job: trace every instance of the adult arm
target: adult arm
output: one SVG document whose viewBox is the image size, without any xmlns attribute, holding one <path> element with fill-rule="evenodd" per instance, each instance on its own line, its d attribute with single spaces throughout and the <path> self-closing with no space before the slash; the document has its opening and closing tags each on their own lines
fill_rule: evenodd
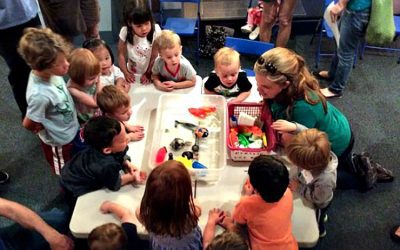
<svg viewBox="0 0 400 250">
<path fill-rule="evenodd" d="M 339 0 L 331 9 L 330 13 L 331 19 L 331 20 L 334 24 L 338 19 L 346 7 L 349 1 L 350 0 Z"/>
<path fill-rule="evenodd" d="M 41 234 L 48 243 L 53 250 L 56 249 L 73 249 L 73 241 L 65 235 L 61 234 L 53 228 L 46 223 L 40 216 L 30 209 L 22 205 L 15 202 L 0 198 L 0 215 L 5 217 L 19 224 L 25 228 L 29 229 L 34 230 Z"/>
</svg>

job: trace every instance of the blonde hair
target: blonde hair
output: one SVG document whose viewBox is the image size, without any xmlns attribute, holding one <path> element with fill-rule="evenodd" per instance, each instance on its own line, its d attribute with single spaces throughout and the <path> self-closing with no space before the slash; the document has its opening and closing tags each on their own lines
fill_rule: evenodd
<svg viewBox="0 0 400 250">
<path fill-rule="evenodd" d="M 160 52 L 166 49 L 171 49 L 177 46 L 181 46 L 181 40 L 179 36 L 174 31 L 168 30 L 163 30 L 160 35 L 156 38 L 154 42 L 157 46 L 158 47 L 158 51 Z"/>
<path fill-rule="evenodd" d="M 125 232 L 121 227 L 114 223 L 108 223 L 97 227 L 91 231 L 88 237 L 88 245 L 90 250 L 121 250 L 126 249 L 127 241 L 127 237 Z"/>
<path fill-rule="evenodd" d="M 235 50 L 231 48 L 227 47 L 222 47 L 224 48 L 219 49 L 214 56 L 214 60 L 215 68 L 219 65 L 230 65 L 237 62 L 240 66 L 240 54 Z"/>
<path fill-rule="evenodd" d="M 72 81 L 80 85 L 84 84 L 86 79 L 100 74 L 101 70 L 101 67 L 99 62 L 95 55 L 89 50 L 84 48 L 78 48 L 73 50 L 68 59 L 70 65 L 68 73 Z"/>
<path fill-rule="evenodd" d="M 312 75 L 306 66 L 304 58 L 298 55 L 294 52 L 285 48 L 278 47 L 265 52 L 257 61 L 254 66 L 254 70 L 256 74 L 260 74 L 268 76 L 269 79 L 275 83 L 284 86 L 288 80 L 290 83 L 287 88 L 283 89 L 281 93 L 276 97 L 276 101 L 282 103 L 287 104 L 287 108 L 286 113 L 290 119 L 293 104 L 296 99 L 303 98 L 309 103 L 313 105 L 322 102 L 325 113 L 327 112 L 327 105 L 326 100 L 320 91 L 319 83 Z M 272 64 L 277 70 L 275 74 L 271 74 L 266 67 L 267 64 Z"/>
<path fill-rule="evenodd" d="M 97 94 L 97 104 L 102 112 L 111 114 L 115 112 L 118 108 L 122 107 L 126 107 L 130 105 L 130 97 L 122 90 L 118 88 L 114 85 L 110 85 L 103 87 L 101 91 Z"/>
<path fill-rule="evenodd" d="M 305 130 L 296 135 L 285 147 L 285 151 L 289 159 L 296 165 L 304 169 L 309 170 L 314 170 L 321 171 L 326 168 L 330 160 L 330 155 L 331 147 L 326 133 L 314 128 Z"/>
<path fill-rule="evenodd" d="M 63 37 L 53 32 L 48 28 L 40 29 L 42 28 L 28 28 L 24 30 L 24 34 L 20 40 L 18 47 L 18 52 L 30 67 L 35 70 L 42 71 L 51 68 L 55 62 L 59 53 L 63 53 L 67 57 L 72 47 L 71 44 L 66 41 Z"/>
</svg>

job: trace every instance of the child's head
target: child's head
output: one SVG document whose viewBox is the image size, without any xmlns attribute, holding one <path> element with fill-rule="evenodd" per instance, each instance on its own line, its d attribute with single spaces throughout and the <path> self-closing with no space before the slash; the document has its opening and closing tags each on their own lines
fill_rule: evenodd
<svg viewBox="0 0 400 250">
<path fill-rule="evenodd" d="M 95 84 L 98 77 L 101 71 L 100 64 L 98 60 L 90 50 L 83 48 L 78 48 L 73 50 L 68 59 L 70 65 L 68 73 L 71 79 L 74 83 L 78 84 L 83 87 L 89 87 Z"/>
<path fill-rule="evenodd" d="M 261 155 L 253 159 L 253 160 L 250 164 L 248 172 L 250 178 L 250 182 L 253 187 L 263 199 L 265 202 L 271 203 L 279 201 L 285 192 L 288 186 L 289 180 L 289 174 L 287 169 L 283 163 L 277 158 L 273 156 L 267 155 Z"/>
<path fill-rule="evenodd" d="M 236 83 L 240 69 L 240 54 L 236 50 L 226 47 L 222 47 L 224 48 L 219 49 L 214 56 L 215 72 L 224 86 L 231 87 Z"/>
<path fill-rule="evenodd" d="M 207 247 L 206 250 L 248 250 L 249 248 L 244 239 L 238 233 L 230 231 L 226 230 L 228 231 L 225 231 L 221 234 L 217 235 Z"/>
<path fill-rule="evenodd" d="M 95 56 L 97 58 L 99 62 L 101 67 L 101 71 L 102 75 L 108 75 L 112 66 L 114 63 L 114 59 L 113 54 L 111 49 L 105 42 L 105 41 L 98 38 L 92 38 L 85 41 L 84 42 L 82 46 L 83 47 L 90 50 Z"/>
<path fill-rule="evenodd" d="M 127 242 L 127 238 L 126 234 L 122 228 L 122 227 L 114 223 L 108 223 L 103 225 L 102 225 L 95 228 L 91 231 L 88 237 L 88 245 L 90 250 L 121 250 L 126 249 Z"/>
<path fill-rule="evenodd" d="M 140 208 L 140 214 L 141 220 L 148 231 L 158 235 L 168 235 L 174 237 L 179 237 L 192 231 L 197 226 L 198 217 L 195 212 L 195 208 L 192 193 L 192 188 L 191 179 L 188 171 L 182 163 L 173 160 L 169 160 L 153 169 L 148 178 L 145 189 Z"/>
<path fill-rule="evenodd" d="M 157 44 L 159 54 L 162 59 L 166 62 L 167 66 L 171 66 L 170 67 L 178 65 L 180 62 L 180 58 L 182 53 L 182 49 L 180 37 L 174 32 L 170 30 L 163 30 L 160 35 L 155 41 L 156 46 Z"/>
<path fill-rule="evenodd" d="M 28 28 L 24 30 L 24 34 L 20 40 L 18 50 L 19 53 L 26 62 L 33 70 L 42 71 L 48 71 L 49 74 L 54 75 L 63 76 L 68 72 L 69 64 L 66 58 L 71 50 L 71 46 L 64 38 L 47 28 L 43 29 L 35 28 Z"/>
<path fill-rule="evenodd" d="M 146 3 L 138 1 L 133 1 L 133 3 L 128 3 L 124 8 L 123 14 L 124 22 L 127 28 L 127 42 L 133 44 L 133 38 L 135 35 L 141 37 L 146 37 L 151 44 L 153 40 L 153 34 L 155 30 L 155 23 L 151 11 L 150 7 Z"/>
<path fill-rule="evenodd" d="M 127 93 L 113 85 L 109 85 L 104 87 L 103 87 L 101 91 L 97 94 L 97 104 L 102 112 L 106 115 L 114 118 L 122 122 L 128 121 L 132 113 L 130 101 L 130 98 Z"/>
<path fill-rule="evenodd" d="M 127 146 L 128 142 L 124 125 L 115 119 L 109 117 L 103 116 L 99 116 L 90 119 L 84 126 L 83 136 L 86 144 L 87 144 L 101 152 L 108 154 L 121 152 L 125 150 Z"/>
<path fill-rule="evenodd" d="M 313 128 L 302 131 L 291 139 L 289 143 L 285 147 L 285 151 L 289 159 L 297 166 L 303 169 L 314 171 L 321 171 L 326 168 L 330 160 L 330 155 L 331 147 L 326 133 Z"/>
</svg>

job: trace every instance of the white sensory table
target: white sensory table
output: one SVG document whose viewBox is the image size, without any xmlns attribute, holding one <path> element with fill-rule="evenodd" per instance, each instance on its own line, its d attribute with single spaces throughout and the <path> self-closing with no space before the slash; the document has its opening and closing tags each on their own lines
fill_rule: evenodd
<svg viewBox="0 0 400 250">
<path fill-rule="evenodd" d="M 143 185 L 136 186 L 128 185 L 123 187 L 117 192 L 113 192 L 107 189 L 103 189 L 89 193 L 78 198 L 70 223 L 70 229 L 74 236 L 80 238 L 86 238 L 92 229 L 102 224 L 110 222 L 119 223 L 118 219 L 114 216 L 110 214 L 102 214 L 99 209 L 102 202 L 108 200 L 118 203 L 128 208 L 133 212 L 139 207 L 145 186 Z M 226 162 L 226 168 L 222 170 L 220 181 L 213 185 L 206 185 L 198 184 L 196 192 L 198 200 L 202 209 L 202 214 L 199 221 L 200 228 L 204 229 L 207 221 L 209 210 L 216 207 L 231 211 L 239 199 L 243 182 L 247 175 L 248 162 L 234 162 L 228 159 Z M 130 93 L 134 111 L 131 119 L 133 123 L 141 125 L 145 127 L 145 138 L 138 142 L 130 143 L 130 148 L 128 153 L 131 157 L 134 164 L 141 167 L 143 171 L 149 172 L 148 162 L 148 157 L 152 139 L 152 131 L 154 127 L 156 109 L 159 96 L 164 93 L 155 89 L 153 84 L 147 85 L 134 84 L 131 89 Z M 316 245 L 319 238 L 319 234 L 315 211 L 311 205 L 294 194 L 294 211 L 292 217 L 293 231 L 294 235 L 298 242 L 300 247 L 312 247 Z M 176 93 L 199 95 L 202 88 L 201 79 L 198 75 L 196 87 L 174 91 Z M 246 100 L 253 102 L 262 100 L 256 89 L 254 77 L 249 79 L 254 85 L 251 96 Z M 142 225 L 137 220 L 138 233 L 142 236 L 146 237 L 147 233 Z"/>
</svg>

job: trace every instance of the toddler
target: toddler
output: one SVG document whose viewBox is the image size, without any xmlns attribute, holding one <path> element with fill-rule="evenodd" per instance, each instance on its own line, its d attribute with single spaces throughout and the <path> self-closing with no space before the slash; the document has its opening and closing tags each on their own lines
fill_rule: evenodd
<svg viewBox="0 0 400 250">
<path fill-rule="evenodd" d="M 317 211 L 317 218 L 319 226 L 320 237 L 326 236 L 325 223 L 327 217 L 326 213 L 329 205 L 333 198 L 333 194 L 336 186 L 338 160 L 335 154 L 331 151 L 331 147 L 326 133 L 320 131 L 316 129 L 307 129 L 294 136 L 286 146 L 285 151 L 290 161 L 299 168 L 299 173 L 294 179 L 290 180 L 289 187 L 293 192 L 297 191 L 305 199 L 313 203 Z"/>
<path fill-rule="evenodd" d="M 136 167 L 130 162 L 130 158 L 126 155 L 128 139 L 123 124 L 116 120 L 105 116 L 91 118 L 84 127 L 83 136 L 88 147 L 78 153 L 68 162 L 65 165 L 61 172 L 61 184 L 65 191 L 68 200 L 73 205 L 75 200 L 82 195 L 105 187 L 113 191 L 119 190 L 121 186 L 134 182 L 139 182 L 143 181 Z M 126 170 L 126 173 L 120 174 L 121 170 Z"/>
<path fill-rule="evenodd" d="M 59 175 L 64 163 L 70 159 L 73 146 L 72 142 L 74 138 L 78 133 L 79 126 L 75 109 L 74 102 L 66 87 L 63 77 L 68 72 L 69 64 L 66 58 L 70 51 L 70 45 L 59 35 L 54 33 L 49 29 L 27 28 L 19 43 L 18 51 L 27 63 L 32 69 L 29 77 L 26 95 L 28 106 L 25 118 L 23 120 L 23 126 L 39 136 L 43 150 L 47 160 L 52 168 L 53 172 Z"/>
<path fill-rule="evenodd" d="M 257 6 L 249 8 L 247 12 L 248 13 L 247 20 L 247 24 L 241 27 L 241 31 L 244 33 L 250 33 L 249 35 L 249 39 L 254 40 L 257 38 L 260 32 L 260 27 L 259 27 L 261 22 L 263 7 L 263 1 L 258 1 L 258 2 Z"/>
<path fill-rule="evenodd" d="M 214 56 L 214 71 L 210 73 L 208 80 L 205 83 L 204 88 L 206 94 L 217 94 L 222 95 L 226 97 L 233 98 L 228 102 L 233 103 L 239 103 L 244 101 L 250 94 L 251 89 L 252 85 L 249 81 L 246 73 L 240 69 L 240 54 L 232 48 L 224 47 L 219 49 Z"/>
<path fill-rule="evenodd" d="M 182 49 L 180 37 L 172 31 L 168 30 L 163 30 L 160 36 L 154 41 L 158 49 L 159 55 L 154 64 L 152 70 L 152 79 L 157 89 L 164 91 L 173 91 L 174 89 L 187 88 L 194 86 L 196 82 L 196 72 L 190 63 L 182 54 Z"/>
<path fill-rule="evenodd" d="M 71 54 L 69 58 L 70 67 L 69 68 L 69 73 L 70 79 L 67 85 L 70 93 L 74 100 L 78 117 L 78 121 L 82 124 L 86 123 L 91 117 L 100 115 L 100 111 L 97 105 L 96 98 L 97 93 L 102 89 L 102 85 L 99 79 L 100 70 L 100 66 L 99 62 L 92 52 L 83 48 L 76 48 Z"/>
<path fill-rule="evenodd" d="M 145 84 L 150 82 L 151 78 L 151 71 L 154 61 L 158 54 L 157 49 L 153 45 L 154 40 L 161 32 L 159 25 L 154 22 L 151 11 L 145 2 L 142 6 L 134 6 L 134 4 L 127 4 L 124 10 L 123 17 L 125 26 L 121 28 L 119 36 L 118 51 L 119 64 L 127 82 L 131 83 L 135 82 L 135 75 L 141 76 L 140 82 Z"/>
<path fill-rule="evenodd" d="M 113 85 L 109 85 L 104 87 L 99 93 L 97 99 L 98 104 L 103 114 L 103 115 L 115 118 L 116 119 L 124 124 L 128 137 L 130 141 L 138 141 L 144 139 L 144 130 L 143 126 L 136 125 L 132 125 L 128 123 L 132 113 L 132 109 L 130 99 L 128 95 L 124 92 Z"/>
<path fill-rule="evenodd" d="M 149 176 L 139 210 L 137 210 L 137 216 L 149 233 L 152 249 L 168 249 L 172 250 L 189 249 L 202 249 L 202 240 L 201 231 L 198 225 L 198 221 L 201 211 L 199 207 L 195 205 L 192 193 L 192 182 L 188 171 L 182 163 L 172 160 L 165 162 L 153 169 Z"/>
<path fill-rule="evenodd" d="M 83 47 L 90 50 L 95 56 L 99 60 L 101 68 L 100 82 L 104 85 L 115 85 L 123 90 L 128 93 L 130 88 L 130 84 L 125 81 L 124 75 L 120 69 L 120 68 L 114 65 L 114 57 L 111 48 L 103 40 L 96 38 L 86 40 L 83 44 Z"/>
<path fill-rule="evenodd" d="M 288 189 L 289 177 L 288 171 L 284 164 L 277 158 L 267 155 L 260 155 L 251 162 L 248 170 L 249 178 L 244 187 L 246 193 L 235 207 L 233 215 L 233 220 L 239 225 L 247 225 L 251 247 L 250 248 L 254 250 L 261 250 L 273 248 L 286 249 L 298 249 L 297 243 L 292 233 L 292 225 L 291 218 L 293 210 L 293 199 L 292 192 Z"/>
</svg>

